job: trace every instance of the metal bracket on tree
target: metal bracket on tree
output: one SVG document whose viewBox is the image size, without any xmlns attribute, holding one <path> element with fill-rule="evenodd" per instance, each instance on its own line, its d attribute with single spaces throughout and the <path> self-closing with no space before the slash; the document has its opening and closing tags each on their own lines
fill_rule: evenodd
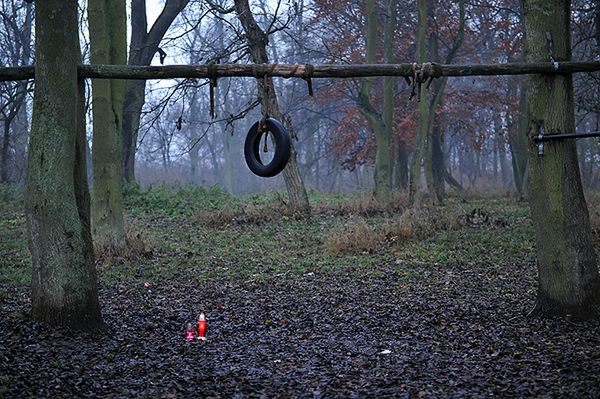
<svg viewBox="0 0 600 399">
<path fill-rule="evenodd" d="M 538 146 L 538 155 L 543 157 L 544 153 L 544 143 L 549 142 L 554 140 L 573 139 L 589 138 L 596 137 L 600 137 L 600 131 L 591 132 L 575 133 L 570 133 L 546 134 L 544 126 L 540 125 L 539 131 L 538 135 L 533 138 L 533 140 Z"/>
<path fill-rule="evenodd" d="M 559 65 L 558 61 L 555 60 L 553 52 L 554 48 L 554 45 L 551 33 L 548 30 L 546 33 L 546 38 L 548 45 L 548 53 L 550 61 L 551 62 L 554 69 L 554 70 L 558 71 L 559 69 Z"/>
<path fill-rule="evenodd" d="M 537 142 L 538 146 L 538 156 L 540 156 L 540 157 L 544 155 L 544 144 L 545 130 L 543 125 L 540 125 L 538 136 L 534 138 L 534 142 Z"/>
</svg>

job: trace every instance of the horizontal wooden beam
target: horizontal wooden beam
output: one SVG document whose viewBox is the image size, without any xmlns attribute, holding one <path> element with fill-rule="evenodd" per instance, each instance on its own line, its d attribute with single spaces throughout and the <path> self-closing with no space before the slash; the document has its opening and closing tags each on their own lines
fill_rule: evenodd
<svg viewBox="0 0 600 399">
<path fill-rule="evenodd" d="M 424 64 L 422 68 L 416 64 L 365 64 L 341 65 L 323 64 L 319 65 L 271 64 L 226 64 L 210 66 L 204 65 L 139 66 L 97 65 L 80 65 L 80 76 L 90 78 L 156 79 L 171 78 L 249 77 L 259 77 L 268 76 L 290 78 L 350 78 L 376 76 L 387 76 L 412 77 L 416 70 L 421 72 L 421 78 L 449 76 L 477 76 L 533 74 L 542 73 L 546 74 L 600 71 L 600 62 L 565 62 L 555 64 L 549 63 L 476 64 L 472 65 L 448 65 L 433 63 Z"/>
<path fill-rule="evenodd" d="M 0 81 L 13 81 L 33 79 L 34 77 L 34 66 L 23 66 L 19 67 L 0 67 Z"/>
<path fill-rule="evenodd" d="M 600 71 L 600 61 L 586 62 L 566 61 L 562 62 L 491 64 L 452 65 L 429 63 L 421 65 L 408 63 L 398 64 L 365 64 L 343 65 L 322 64 L 318 65 L 302 64 L 232 64 L 200 65 L 131 66 L 127 65 L 79 65 L 79 76 L 83 78 L 112 79 L 135 79 L 139 80 L 181 78 L 259 77 L 268 76 L 290 78 L 348 78 L 382 76 L 412 77 L 417 70 L 421 79 L 441 77 L 508 75 L 537 74 L 559 74 Z M 0 68 L 0 81 L 34 79 L 34 66 Z"/>
</svg>

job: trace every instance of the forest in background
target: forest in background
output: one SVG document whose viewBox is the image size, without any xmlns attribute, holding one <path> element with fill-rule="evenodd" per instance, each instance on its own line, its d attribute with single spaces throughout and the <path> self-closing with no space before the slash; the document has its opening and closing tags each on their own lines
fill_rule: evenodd
<svg viewBox="0 0 600 399">
<path fill-rule="evenodd" d="M 221 78 L 215 91 L 216 116 L 213 120 L 209 113 L 208 81 L 201 79 L 148 81 L 136 141 L 135 175 L 124 172 L 126 181 L 137 181 L 143 185 L 159 183 L 217 186 L 232 194 L 284 188 L 283 178 L 263 179 L 252 175 L 244 163 L 243 142 L 249 126 L 261 117 L 255 78 Z M 514 76 L 453 78 L 430 86 L 430 102 L 432 131 L 440 145 L 429 159 L 449 172 L 453 188 L 501 188 L 522 193 L 527 151 L 521 116 L 524 112 L 523 77 Z M 300 171 L 308 188 L 331 192 L 373 188 L 376 151 L 376 131 L 366 115 L 362 79 L 313 79 L 314 97 L 308 96 L 306 83 L 299 79 L 274 78 L 281 113 L 292 122 Z M 298 1 L 258 1 L 251 5 L 257 22 L 268 35 L 267 55 L 272 63 L 308 64 L 335 63 L 359 64 L 367 62 L 368 14 L 363 1 L 302 0 Z M 432 2 L 429 10 L 430 24 L 427 34 L 427 60 L 454 64 L 523 62 L 523 19 L 520 1 L 464 1 L 464 24 L 461 28 L 460 2 Z M 241 22 L 224 1 L 193 1 L 164 2 L 164 10 L 178 6 L 181 12 L 171 12 L 173 20 L 159 39 L 159 51 L 148 56 L 153 65 L 167 64 L 250 63 Z M 1 82 L 0 87 L 3 127 L 0 137 L 0 182 L 24 182 L 33 82 Z M 406 190 L 419 129 L 419 102 L 410 98 L 411 88 L 402 78 L 394 79 L 393 130 L 389 142 L 392 166 L 391 187 Z M 374 2 L 376 19 L 371 62 L 411 62 L 417 59 L 418 14 L 415 0 L 396 2 L 397 21 L 392 51 L 385 54 L 385 28 L 389 15 L 389 2 Z M 4 65 L 33 65 L 33 5 L 24 1 L 4 0 L 1 6 L 0 62 Z M 600 53 L 600 10 L 594 1 L 575 0 L 572 6 L 573 60 L 597 60 Z M 597 74 L 574 74 L 577 131 L 599 131 L 599 82 Z M 579 161 L 584 185 L 595 188 L 598 184 L 598 140 L 578 140 Z M 378 114 L 384 114 L 384 78 L 374 78 L 368 103 Z M 79 14 L 84 62 L 90 59 L 86 15 L 83 2 Z M 133 4 L 128 10 L 129 38 L 137 38 L 135 19 L 147 11 Z M 88 151 L 91 151 L 92 126 L 90 104 L 88 100 Z M 162 20 L 147 21 L 148 36 Z M 130 44 L 129 62 L 135 55 Z M 90 176 L 92 155 L 88 159 Z"/>
<path fill-rule="evenodd" d="M 598 61 L 600 2 L 528 0 L 520 2 L 442 0 L 286 1 L 95 0 L 57 1 L 2 1 L 0 40 L 7 40 L 7 64 L 36 66 L 0 68 L 0 79 L 36 79 L 4 84 L 4 133 L 0 198 L 0 397 L 178 397 L 186 395 L 218 397 L 600 397 L 600 280 L 596 255 L 600 242 L 600 200 L 595 189 L 597 140 L 566 140 L 560 133 L 597 131 L 597 75 L 578 72 L 600 69 Z M 281 121 L 294 138 L 282 179 L 258 179 L 245 170 L 241 148 L 247 128 L 267 114 Z M 477 74 L 494 63 L 495 72 L 529 73 L 522 77 L 446 77 L 425 72 L 443 68 L 430 60 Z M 184 75 L 198 78 L 151 81 L 114 78 L 164 77 L 174 63 L 199 65 Z M 273 62 L 296 72 L 293 79 L 273 78 Z M 387 69 L 413 78 L 373 77 L 364 71 Z M 224 77 L 223 70 L 245 70 L 252 78 Z M 319 71 L 336 69 L 336 79 L 317 79 Z M 339 66 L 361 72 L 344 80 Z M 418 63 L 388 66 L 364 64 L 414 61 Z M 535 141 L 544 132 L 544 148 Z"/>
</svg>

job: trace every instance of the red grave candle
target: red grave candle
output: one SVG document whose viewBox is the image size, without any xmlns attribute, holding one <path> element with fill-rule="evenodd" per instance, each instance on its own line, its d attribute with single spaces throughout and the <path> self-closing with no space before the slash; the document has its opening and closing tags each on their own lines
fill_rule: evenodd
<svg viewBox="0 0 600 399">
<path fill-rule="evenodd" d="M 194 329 L 192 323 L 188 323 L 185 335 L 185 339 L 188 341 L 190 341 L 194 339 Z"/>
<path fill-rule="evenodd" d="M 198 336 L 197 338 L 201 340 L 206 340 L 205 334 L 206 330 L 206 319 L 204 313 L 201 313 L 198 320 L 198 324 L 197 328 Z"/>
</svg>

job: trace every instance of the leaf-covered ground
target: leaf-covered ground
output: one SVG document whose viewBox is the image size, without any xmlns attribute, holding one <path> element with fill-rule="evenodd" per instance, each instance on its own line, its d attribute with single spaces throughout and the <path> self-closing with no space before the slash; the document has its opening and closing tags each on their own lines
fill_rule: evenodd
<svg viewBox="0 0 600 399">
<path fill-rule="evenodd" d="M 152 193 L 128 195 L 129 217 L 153 248 L 151 257 L 98 264 L 104 318 L 111 330 L 102 334 L 74 333 L 29 321 L 30 302 L 24 229 L 18 196 L 6 199 L 0 210 L 0 248 L 4 264 L 0 270 L 0 397 L 235 397 L 600 397 L 600 321 L 539 320 L 526 317 L 534 302 L 535 286 L 532 234 L 526 205 L 507 198 L 453 199 L 443 212 L 459 216 L 481 207 L 490 219 L 479 227 L 459 224 L 406 239 L 386 234 L 376 248 L 350 254 L 329 251 L 325 243 L 356 217 L 335 210 L 337 198 L 318 198 L 318 202 L 330 201 L 332 212 L 320 212 L 307 222 L 275 214 L 260 223 L 226 223 L 209 227 L 197 213 L 218 197 L 213 209 L 243 206 L 257 198 L 232 199 L 217 193 Z M 202 310 L 208 318 L 208 341 L 184 341 L 185 324 L 194 321 Z M 400 219 L 399 213 L 374 213 L 364 219 L 375 231 Z"/>
</svg>

